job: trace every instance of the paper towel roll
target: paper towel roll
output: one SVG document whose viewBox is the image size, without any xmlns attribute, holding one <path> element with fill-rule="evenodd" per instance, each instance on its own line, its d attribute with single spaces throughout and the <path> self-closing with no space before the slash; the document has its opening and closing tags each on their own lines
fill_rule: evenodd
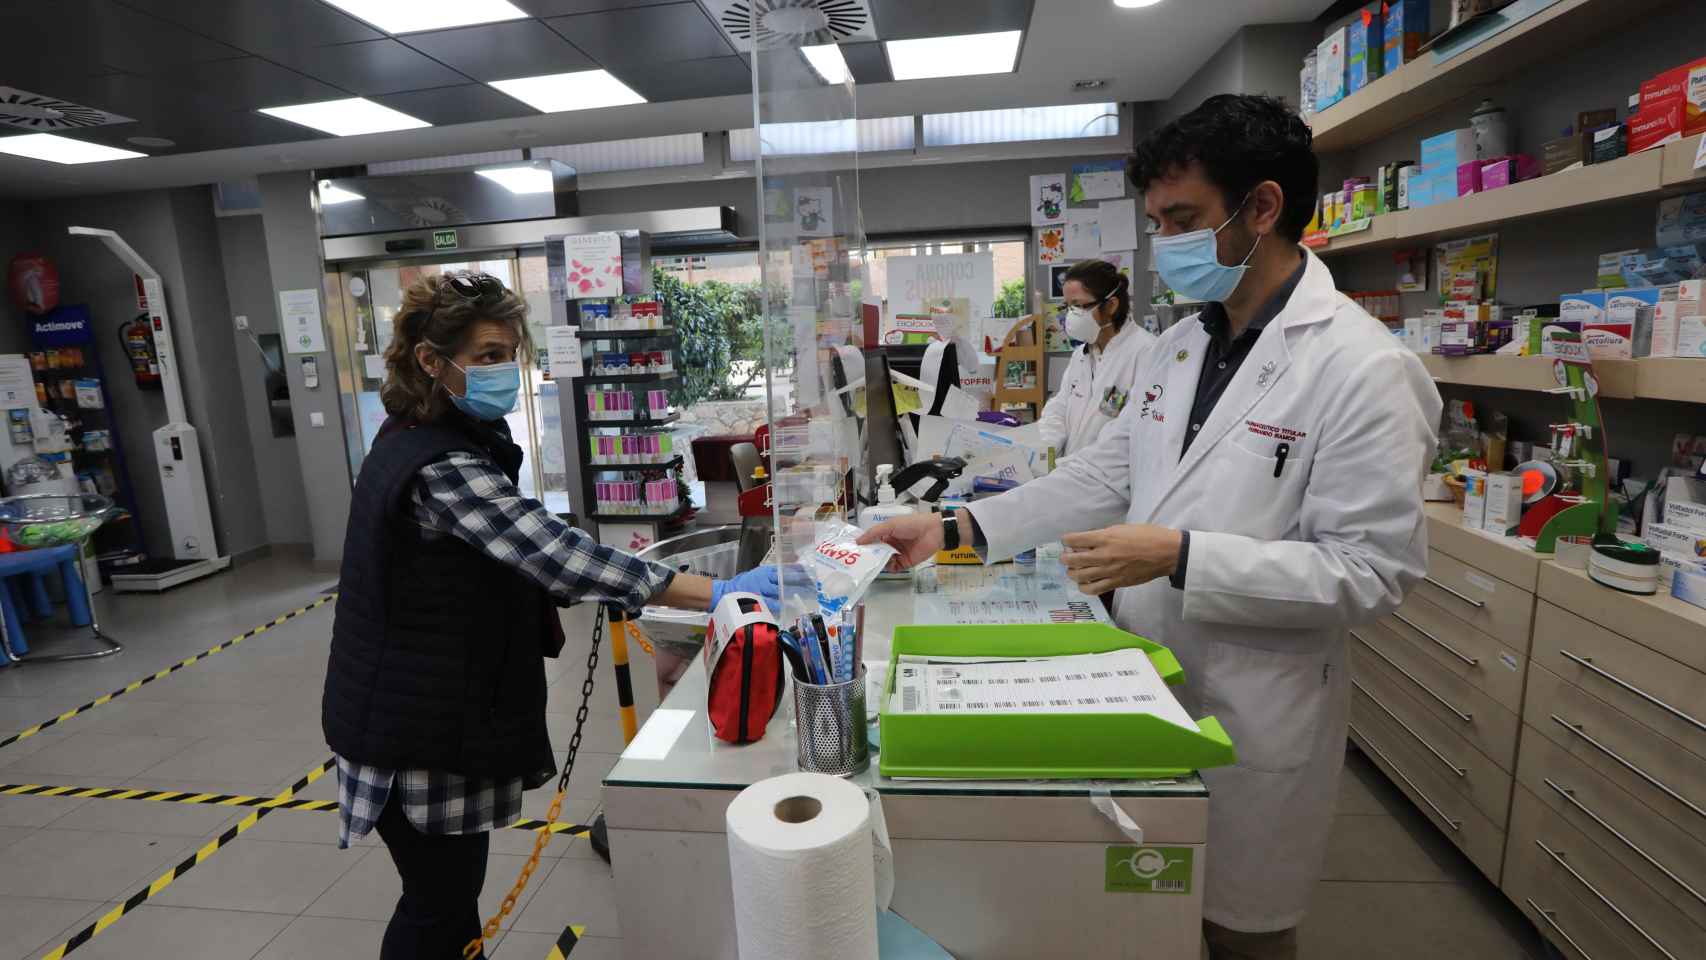
<svg viewBox="0 0 1706 960">
<path fill-rule="evenodd" d="M 766 779 L 743 790 L 728 807 L 726 819 L 739 954 L 742 960 L 873 960 L 878 956 L 873 859 L 868 800 L 860 789 L 844 780 L 822 774 L 794 773 Z"/>
</svg>

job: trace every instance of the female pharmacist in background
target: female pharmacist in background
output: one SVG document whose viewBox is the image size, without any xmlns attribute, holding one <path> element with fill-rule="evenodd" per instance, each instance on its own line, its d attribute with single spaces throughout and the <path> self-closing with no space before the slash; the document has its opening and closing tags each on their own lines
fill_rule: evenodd
<svg viewBox="0 0 1706 960">
<path fill-rule="evenodd" d="M 775 567 L 764 567 L 723 582 L 681 573 L 598 544 L 519 492 L 515 485 L 524 452 L 511 439 L 503 417 L 516 406 L 526 337 L 526 302 L 488 274 L 427 275 L 404 293 L 381 395 L 389 416 L 361 468 L 350 510 L 322 714 L 325 736 L 338 758 L 341 848 L 377 827 L 400 873 L 403 891 L 383 939 L 383 960 L 456 958 L 479 933 L 478 897 L 484 882 L 490 831 L 516 820 L 524 792 L 553 778 L 555 763 L 546 725 L 546 657 L 555 657 L 565 644 L 556 606 L 579 600 L 604 601 L 636 611 L 651 600 L 686 609 L 710 609 L 729 589 L 756 592 L 778 608 Z"/>
<path fill-rule="evenodd" d="M 1063 284 L 1066 313 L 1065 329 L 1068 337 L 1083 344 L 1073 352 L 1060 388 L 1046 403 L 1039 420 L 1042 442 L 1054 448 L 1060 457 L 1077 453 L 1093 442 L 1105 426 L 1117 418 L 1130 396 L 1139 360 L 1156 337 L 1130 321 L 1129 281 L 1113 264 L 1102 260 L 1083 260 L 1069 269 Z"/>
</svg>

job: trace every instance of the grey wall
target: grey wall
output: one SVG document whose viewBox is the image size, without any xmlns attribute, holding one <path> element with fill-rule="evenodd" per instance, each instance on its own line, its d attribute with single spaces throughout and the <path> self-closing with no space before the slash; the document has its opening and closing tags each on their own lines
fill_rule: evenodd
<svg viewBox="0 0 1706 960">
<path fill-rule="evenodd" d="M 1568 70 L 1545 65 L 1524 71 L 1487 91 L 1475 91 L 1418 122 L 1351 153 L 1324 158 L 1321 190 L 1353 173 L 1370 175 L 1381 162 L 1417 158 L 1421 138 L 1468 125 L 1468 115 L 1484 95 L 1506 108 L 1517 150 L 1539 155 L 1542 143 L 1570 125 L 1578 111 L 1615 106 L 1625 116 L 1627 96 L 1658 69 L 1699 56 L 1698 5 L 1676 2 L 1631 29 L 1607 34 L 1603 42 L 1570 53 L 1575 62 L 1594 64 L 1592 70 Z M 1657 200 L 1637 199 L 1580 211 L 1521 221 L 1490 229 L 1500 237 L 1498 298 L 1515 306 L 1556 302 L 1560 293 L 1594 287 L 1598 253 L 1653 245 Z M 1673 434 L 1706 432 L 1698 407 L 1679 403 L 1611 400 L 1603 403 L 1610 455 L 1634 461 L 1636 472 L 1649 475 L 1667 460 Z M 1518 439 L 1537 439 L 1560 412 L 1551 400 L 1516 391 L 1478 390 L 1442 384 L 1445 396 L 1475 398 L 1479 409 L 1500 409 L 1511 415 Z M 1389 289 L 1395 281 L 1390 250 L 1330 258 L 1329 264 L 1342 289 Z M 1403 296 L 1406 317 L 1437 304 L 1438 291 Z"/>
<path fill-rule="evenodd" d="M 0 205 L 0 269 L 9 269 L 11 259 L 18 254 L 31 250 L 35 243 L 35 229 L 28 221 L 27 212 L 21 203 L 3 201 Z M 23 312 L 16 307 L 8 289 L 0 298 L 0 353 L 17 353 L 26 350 L 29 344 L 28 333 L 24 325 Z"/>
<path fill-rule="evenodd" d="M 328 571 L 339 568 L 351 491 L 349 460 L 345 447 L 336 368 L 331 352 L 315 355 L 320 373 L 320 387 L 311 391 L 304 387 L 301 366 L 302 355 L 286 355 L 296 440 L 315 566 Z M 322 291 L 322 315 L 326 313 L 317 222 L 311 203 L 312 180 L 308 171 L 262 175 L 259 181 L 263 204 L 263 231 L 273 290 L 313 288 Z M 310 416 L 316 412 L 324 417 L 324 427 L 310 427 Z"/>
<path fill-rule="evenodd" d="M 1233 36 L 1188 79 L 1183 83 L 1174 96 L 1156 106 L 1155 117 L 1158 124 L 1168 123 L 1194 108 L 1209 96 L 1241 90 L 1244 72 L 1244 44 L 1241 32 Z"/>
<path fill-rule="evenodd" d="M 1156 106 L 1156 120 L 1164 124 L 1190 111 L 1210 96 L 1225 93 L 1253 93 L 1281 97 L 1295 106 L 1299 95 L 1299 76 L 1303 59 L 1320 41 L 1324 28 L 1314 23 L 1255 25 L 1242 28 L 1192 75 L 1172 97 Z"/>
<path fill-rule="evenodd" d="M 312 540 L 300 462 L 294 437 L 273 437 L 265 387 L 266 372 L 265 359 L 246 334 L 234 330 L 237 373 L 241 383 L 241 405 L 247 425 L 264 520 L 266 540 L 273 545 L 309 544 Z M 262 219 L 259 215 L 216 218 L 220 250 L 225 272 L 226 293 L 231 314 L 247 316 L 253 335 L 278 334 L 279 323 Z"/>
</svg>

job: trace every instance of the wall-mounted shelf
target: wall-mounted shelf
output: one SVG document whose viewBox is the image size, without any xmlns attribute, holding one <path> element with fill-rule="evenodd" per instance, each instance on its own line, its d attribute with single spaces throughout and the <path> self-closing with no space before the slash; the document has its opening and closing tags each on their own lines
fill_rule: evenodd
<svg viewBox="0 0 1706 960">
<path fill-rule="evenodd" d="M 676 379 L 677 373 L 673 371 L 661 373 L 622 374 L 616 375 L 589 373 L 580 378 L 585 384 L 633 383 L 648 382 L 662 382 Z"/>
<path fill-rule="evenodd" d="M 676 334 L 674 327 L 664 327 L 662 328 L 614 330 L 590 330 L 582 328 L 579 335 L 582 341 L 632 339 L 665 338 L 672 337 Z"/>
<path fill-rule="evenodd" d="M 660 418 L 594 419 L 589 418 L 585 424 L 590 428 L 601 427 L 658 427 L 665 426 L 678 422 L 680 418 L 679 413 Z"/>
<path fill-rule="evenodd" d="M 613 463 L 591 462 L 587 464 L 589 469 L 600 471 L 653 471 L 669 469 L 683 465 L 683 457 L 677 456 L 665 461 Z"/>
<path fill-rule="evenodd" d="M 1342 151 L 1369 144 L 1489 85 L 1520 72 L 1536 62 L 1576 50 L 1584 43 L 1627 30 L 1632 21 L 1675 0 L 1562 0 L 1449 59 L 1438 60 L 1428 52 L 1313 116 L 1314 146 L 1318 152 Z"/>
<path fill-rule="evenodd" d="M 1398 211 L 1374 217 L 1369 230 L 1333 239 L 1315 252 L 1320 256 L 1423 244 L 1497 227 L 1507 222 L 1591 208 L 1606 203 L 1681 192 L 1692 186 L 1706 189 L 1706 178 L 1683 177 L 1680 156 L 1686 149 L 1688 173 L 1692 174 L 1693 150 L 1700 138 L 1696 137 L 1601 164 L 1586 166 L 1425 207 Z M 1673 179 L 1667 182 L 1667 170 Z"/>
<path fill-rule="evenodd" d="M 1706 403 L 1706 359 L 1676 358 L 1646 358 L 1632 361 L 1596 360 L 1592 367 L 1600 385 L 1600 397 L 1610 399 L 1651 399 Z M 1421 356 L 1424 365 L 1437 382 L 1516 390 L 1544 390 L 1556 387 L 1552 357 L 1517 357 L 1490 355 L 1451 357 L 1430 354 Z"/>
</svg>

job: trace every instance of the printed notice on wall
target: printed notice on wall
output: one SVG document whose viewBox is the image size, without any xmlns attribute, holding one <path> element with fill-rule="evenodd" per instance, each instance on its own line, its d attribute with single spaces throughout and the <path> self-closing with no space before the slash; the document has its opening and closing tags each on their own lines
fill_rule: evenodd
<svg viewBox="0 0 1706 960">
<path fill-rule="evenodd" d="M 550 373 L 554 379 L 565 379 L 584 376 L 584 368 L 582 352 L 577 328 L 572 326 L 555 326 L 547 328 L 547 356 Z"/>
<path fill-rule="evenodd" d="M 0 355 L 0 407 L 11 409 L 37 407 L 32 368 L 28 356 L 21 354 Z"/>
<path fill-rule="evenodd" d="M 313 288 L 282 290 L 278 292 L 282 337 L 287 350 L 290 354 L 309 354 L 323 352 L 327 349 L 320 310 L 319 291 Z"/>
</svg>

